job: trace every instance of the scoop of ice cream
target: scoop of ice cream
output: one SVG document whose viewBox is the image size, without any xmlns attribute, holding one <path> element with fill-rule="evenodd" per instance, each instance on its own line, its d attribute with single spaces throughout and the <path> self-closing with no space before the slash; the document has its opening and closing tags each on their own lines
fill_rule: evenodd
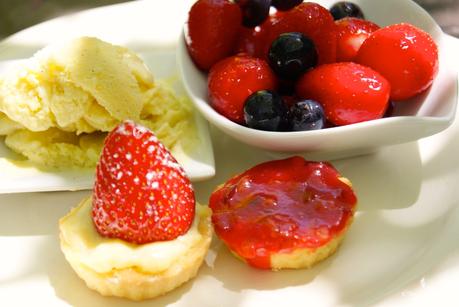
<svg viewBox="0 0 459 307">
<path fill-rule="evenodd" d="M 18 130 L 6 136 L 5 140 L 5 144 L 16 151 L 42 167 L 49 168 L 60 168 L 66 166 L 70 168 L 76 167 L 81 168 L 87 168 L 95 166 L 98 160 L 105 136 L 101 133 L 83 134 L 79 136 L 73 133 L 65 132 L 55 128 L 48 129 L 50 130 L 39 132 L 33 132 L 26 130 Z"/>
<path fill-rule="evenodd" d="M 49 66 L 53 65 L 63 69 L 64 85 L 67 80 L 77 88 L 89 94 L 100 105 L 106 109 L 110 115 L 119 120 L 127 118 L 138 119 L 145 101 L 144 92 L 154 86 L 152 75 L 143 62 L 138 56 L 126 48 L 109 44 L 95 38 L 84 37 L 75 40 L 68 44 L 61 45 L 60 48 L 50 48 L 50 52 L 46 49 L 36 55 L 38 59 L 43 58 L 42 62 Z M 58 109 L 59 113 L 66 114 L 65 110 Z"/>
<path fill-rule="evenodd" d="M 154 82 L 153 76 L 144 63 L 136 54 L 123 47 L 113 45 L 95 38 L 83 37 L 67 42 L 49 46 L 39 51 L 31 58 L 22 62 L 17 68 L 0 77 L 0 135 L 6 135 L 5 142 L 7 146 L 39 165 L 54 168 L 77 167 L 95 167 L 105 134 L 99 133 L 111 131 L 121 120 L 130 119 L 136 121 L 152 129 L 163 143 L 171 149 L 183 135 L 187 134 L 186 140 L 194 130 L 192 111 L 187 100 L 177 96 L 170 86 L 162 82 Z M 91 133 L 98 133 L 99 137 L 91 137 Z"/>
<path fill-rule="evenodd" d="M 91 132 L 96 130 L 107 131 L 111 130 L 117 122 L 127 118 L 138 120 L 146 99 L 145 93 L 154 86 L 152 75 L 139 57 L 132 52 L 125 48 L 107 43 L 96 38 L 84 37 L 67 42 L 47 47 L 40 51 L 32 58 L 24 62 L 21 66 L 7 74 L 0 85 L 0 109 L 11 119 L 21 124 L 31 131 L 43 131 L 55 126 L 66 131 L 74 131 L 78 133 Z"/>
<path fill-rule="evenodd" d="M 7 117 L 5 113 L 0 112 L 0 135 L 6 135 L 15 131 L 16 130 L 24 128 L 19 124 L 13 121 Z"/>
</svg>

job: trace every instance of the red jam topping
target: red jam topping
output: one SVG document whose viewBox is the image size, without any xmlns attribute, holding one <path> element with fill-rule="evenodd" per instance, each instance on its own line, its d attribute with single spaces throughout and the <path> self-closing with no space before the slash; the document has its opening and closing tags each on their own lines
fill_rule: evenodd
<svg viewBox="0 0 459 307">
<path fill-rule="evenodd" d="M 300 157 L 293 157 L 287 159 L 268 162 L 258 165 L 231 179 L 212 193 L 209 201 L 209 205 L 213 212 L 212 219 L 216 233 L 234 252 L 243 258 L 251 265 L 260 268 L 271 269 L 271 255 L 275 253 L 289 253 L 298 248 L 318 248 L 328 243 L 344 229 L 353 214 L 357 199 L 351 187 L 340 180 L 338 171 L 329 163 L 307 161 Z"/>
</svg>

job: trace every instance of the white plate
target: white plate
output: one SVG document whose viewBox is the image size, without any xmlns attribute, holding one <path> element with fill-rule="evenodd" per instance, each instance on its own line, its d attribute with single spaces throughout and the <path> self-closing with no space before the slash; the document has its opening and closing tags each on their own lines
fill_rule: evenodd
<svg viewBox="0 0 459 307">
<path fill-rule="evenodd" d="M 235 258 L 216 239 L 197 278 L 178 289 L 158 299 L 137 303 L 111 298 L 105 298 L 90 290 L 76 276 L 66 262 L 59 248 L 57 229 L 57 220 L 89 192 L 32 193 L 0 196 L 0 305 L 5 306 L 165 306 L 361 306 L 370 305 L 393 306 L 459 306 L 459 293 L 456 288 L 459 283 L 459 191 L 457 187 L 459 180 L 459 125 L 456 120 L 450 128 L 435 136 L 416 142 L 384 148 L 375 154 L 333 162 L 338 169 L 353 181 L 359 200 L 358 215 L 338 253 L 311 270 L 286 271 L 274 273 L 252 269 Z M 170 1 L 138 1 L 105 9 L 101 9 L 62 19 L 58 23 L 64 32 L 91 23 L 114 28 L 114 32 L 130 34 L 118 31 L 119 25 L 132 19 L 134 23 L 143 24 L 146 35 L 161 35 L 154 18 L 145 18 L 144 12 L 161 12 L 176 23 L 181 23 L 183 15 L 174 15 L 181 0 Z M 213 129 L 212 133 L 218 174 L 212 180 L 195 184 L 198 199 L 205 203 L 213 187 L 232 175 L 269 158 L 264 152 L 248 147 Z M 26 44 L 26 38 L 42 38 L 52 32 L 45 24 L 14 37 Z M 174 10 L 160 10 L 165 4 L 175 6 Z M 177 26 L 176 38 L 180 32 L 180 25 Z"/>
<path fill-rule="evenodd" d="M 94 170 L 86 170 L 44 171 L 37 168 L 31 163 L 23 162 L 19 164 L 15 161 L 14 155 L 5 145 L 2 138 L 0 138 L 0 190 L 0 194 L 7 193 L 50 191 L 91 189 L 94 181 Z M 171 151 L 183 167 L 192 181 L 197 181 L 211 178 L 215 173 L 214 159 L 207 122 L 195 111 L 195 121 L 198 133 L 198 142 L 193 149 L 185 151 L 178 145 Z M 178 76 L 176 65 L 176 56 L 173 49 L 156 47 L 151 49 L 140 50 L 140 55 L 157 79 Z M 4 55 L 0 49 L 0 59 L 6 58 L 8 54 L 13 54 L 16 49 L 18 53 L 22 52 L 22 46 L 14 46 L 14 42 L 21 38 L 21 35 L 17 35 L 2 43 L 10 48 Z M 43 39 L 35 49 L 30 49 L 31 53 L 43 45 L 66 37 L 66 32 L 62 31 L 61 36 L 56 35 L 52 38 Z M 17 64 L 16 60 L 0 62 L 0 74 Z M 179 82 L 177 88 L 180 95 L 185 93 Z M 86 34 L 95 36 L 100 33 L 87 32 Z M 46 27 L 46 23 L 41 26 Z"/>
</svg>

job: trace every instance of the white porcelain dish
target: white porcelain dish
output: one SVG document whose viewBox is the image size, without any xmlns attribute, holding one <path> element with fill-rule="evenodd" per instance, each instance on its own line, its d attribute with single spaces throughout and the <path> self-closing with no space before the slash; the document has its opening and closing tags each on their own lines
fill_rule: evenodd
<svg viewBox="0 0 459 307">
<path fill-rule="evenodd" d="M 450 42 L 429 14 L 412 1 L 389 0 L 385 1 L 363 0 L 353 1 L 360 5 L 367 18 L 382 26 L 403 22 L 409 22 L 429 32 L 437 43 L 439 48 L 439 72 L 431 88 L 428 92 L 408 102 L 401 102 L 396 104 L 393 117 L 380 119 L 356 124 L 313 131 L 291 132 L 270 132 L 251 129 L 235 123 L 216 112 L 208 103 L 207 80 L 207 75 L 195 67 L 189 55 L 183 37 L 179 40 L 178 61 L 186 89 L 198 109 L 209 122 L 229 135 L 240 141 L 256 147 L 275 152 L 296 153 L 301 154 L 312 159 L 332 159 L 361 154 L 373 151 L 382 146 L 398 144 L 417 140 L 437 133 L 447 128 L 454 119 L 457 102 L 457 69 L 449 65 L 451 58 L 456 56 Z M 320 1 L 326 7 L 331 6 L 335 1 Z"/>
<path fill-rule="evenodd" d="M 168 294 L 157 299 L 134 303 L 125 300 L 103 297 L 88 289 L 71 269 L 60 250 L 56 222 L 90 192 L 21 193 L 0 196 L 0 305 L 5 306 L 174 306 L 179 307 L 202 306 L 242 307 L 257 306 L 416 306 L 459 306 L 459 247 L 457 239 L 459 235 L 459 163 L 459 123 L 456 119 L 450 128 L 439 134 L 418 141 L 382 148 L 375 154 L 334 161 L 335 166 L 352 181 L 359 199 L 357 216 L 338 253 L 311 270 L 269 272 L 252 269 L 238 260 L 216 239 L 196 279 Z M 168 42 L 168 46 L 173 46 L 179 37 L 182 25 L 191 1 L 176 0 L 162 1 L 141 0 L 123 4 L 84 12 L 48 22 L 18 34 L 0 44 L 0 57 L 19 45 L 27 49 L 38 41 L 45 41 L 60 35 L 93 29 L 102 38 L 129 45 L 145 46 Z M 217 129 L 211 129 L 217 173 L 212 179 L 194 184 L 198 200 L 205 204 L 213 188 L 233 175 L 271 158 L 266 152 L 235 140 Z M 387 7 L 379 10 L 390 19 L 398 11 Z M 458 68 L 459 58 L 450 58 L 447 65 Z M 459 40 L 448 37 L 450 46 L 459 46 Z"/>
<path fill-rule="evenodd" d="M 0 137 L 0 193 L 10 193 L 44 191 L 76 190 L 87 189 L 91 189 L 94 181 L 94 170 L 74 170 L 52 171 L 38 169 L 33 164 L 21 161 L 18 163 L 16 159 L 18 159 L 5 145 Z M 192 181 L 197 181 L 211 178 L 215 173 L 214 160 L 212 146 L 208 130 L 208 126 L 204 119 L 195 111 L 195 121 L 198 133 L 198 141 L 193 149 L 185 151 L 179 146 L 173 149 L 173 154 L 185 169 Z M 176 57 L 173 51 L 167 50 L 163 51 L 157 50 L 139 53 L 154 74 L 155 78 L 166 78 L 177 76 L 176 63 L 175 61 Z M 0 73 L 8 69 L 16 64 L 17 60 L 0 62 Z M 178 82 L 177 90 L 179 93 L 184 94 L 183 88 Z"/>
</svg>

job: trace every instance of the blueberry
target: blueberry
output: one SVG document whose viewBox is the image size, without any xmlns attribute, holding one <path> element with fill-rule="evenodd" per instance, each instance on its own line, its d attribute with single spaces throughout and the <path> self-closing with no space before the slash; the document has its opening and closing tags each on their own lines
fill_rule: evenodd
<svg viewBox="0 0 459 307">
<path fill-rule="evenodd" d="M 288 111 L 281 97 L 277 93 L 266 90 L 261 90 L 250 95 L 247 99 L 244 106 L 244 116 L 246 124 L 248 127 L 260 130 L 275 131 L 280 131 L 285 129 L 287 122 L 287 117 Z"/>
<path fill-rule="evenodd" d="M 291 9 L 303 2 L 303 0 L 272 0 L 272 4 L 277 10 L 282 11 L 290 10 Z"/>
<path fill-rule="evenodd" d="M 394 116 L 395 112 L 395 103 L 393 101 L 389 101 L 389 103 L 386 110 L 384 115 L 382 116 L 385 117 L 390 117 Z"/>
<path fill-rule="evenodd" d="M 291 80 L 279 79 L 278 82 L 278 86 L 277 93 L 282 96 L 294 96 L 295 94 L 295 87 L 296 83 L 295 82 Z M 285 103 L 285 98 L 284 101 Z"/>
<path fill-rule="evenodd" d="M 271 0 L 238 0 L 236 1 L 240 8 L 242 13 L 243 19 L 243 25 L 246 27 L 252 28 L 259 25 L 265 21 L 268 17 L 271 3 Z"/>
<path fill-rule="evenodd" d="M 353 17 L 357 18 L 364 19 L 364 15 L 362 11 L 359 6 L 351 2 L 341 1 L 343 2 L 338 2 L 333 5 L 329 10 L 335 20 L 338 20 L 347 17 Z"/>
<path fill-rule="evenodd" d="M 317 63 L 318 56 L 313 41 L 299 32 L 287 32 L 289 33 L 284 33 L 274 40 L 269 50 L 269 63 L 271 67 L 278 76 L 284 79 L 291 80 L 297 79 L 301 75 L 310 68 L 314 67 Z"/>
<path fill-rule="evenodd" d="M 323 128 L 325 124 L 325 117 L 323 108 L 320 103 L 313 100 L 302 100 L 304 101 L 299 101 L 292 105 L 290 109 L 290 127 L 292 131 L 318 130 Z"/>
</svg>

